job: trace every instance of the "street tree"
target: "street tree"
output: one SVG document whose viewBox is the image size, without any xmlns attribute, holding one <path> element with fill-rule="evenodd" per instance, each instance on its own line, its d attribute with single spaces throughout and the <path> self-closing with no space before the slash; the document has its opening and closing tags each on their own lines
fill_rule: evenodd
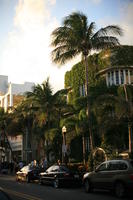
<svg viewBox="0 0 133 200">
<path fill-rule="evenodd" d="M 75 12 L 65 17 L 63 21 L 63 25 L 55 29 L 52 33 L 52 43 L 51 43 L 54 48 L 52 52 L 52 61 L 55 63 L 60 64 L 62 65 L 76 56 L 80 54 L 82 55 L 82 60 L 84 61 L 85 67 L 85 76 L 86 96 L 89 96 L 88 74 L 88 62 L 87 58 L 90 53 L 94 50 L 98 51 L 103 49 L 113 47 L 117 45 L 119 45 L 119 41 L 117 37 L 114 36 L 117 35 L 122 35 L 122 31 L 120 27 L 115 25 L 110 25 L 100 29 L 101 30 L 95 31 L 96 27 L 94 22 L 91 22 L 89 25 L 88 22 L 87 16 L 80 12 Z M 88 118 L 89 130 L 91 149 L 92 150 L 93 148 L 92 133 L 90 115 L 90 105 L 89 98 L 88 98 L 87 99 L 87 112 Z"/>
</svg>

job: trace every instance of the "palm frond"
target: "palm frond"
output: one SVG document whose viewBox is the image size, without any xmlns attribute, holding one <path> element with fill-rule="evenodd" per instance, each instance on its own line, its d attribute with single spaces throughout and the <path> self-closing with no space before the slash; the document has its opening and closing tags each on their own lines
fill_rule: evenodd
<svg viewBox="0 0 133 200">
<path fill-rule="evenodd" d="M 53 50 L 51 55 L 52 59 L 52 61 L 60 65 L 64 64 L 66 61 L 70 60 L 76 56 L 77 54 L 77 50 L 75 49 L 70 49 L 67 51 L 65 51 L 65 48 L 63 52 L 63 47 L 57 47 L 57 48 Z"/>
<path fill-rule="evenodd" d="M 122 36 L 123 35 L 123 31 L 119 26 L 113 25 L 109 25 L 111 26 L 107 26 L 103 28 L 102 28 L 95 33 L 92 38 L 92 39 L 103 36 L 107 36 L 109 34 L 114 35 L 118 35 Z"/>
<path fill-rule="evenodd" d="M 116 46 L 120 44 L 118 39 L 116 37 L 110 36 L 101 36 L 96 38 L 95 38 L 91 40 L 92 42 L 92 46 L 94 50 L 96 50 L 108 48 Z"/>
<path fill-rule="evenodd" d="M 95 22 L 94 22 L 90 23 L 90 24 L 88 28 L 87 34 L 87 38 L 94 36 L 93 35 L 94 29 L 95 31 L 95 25 L 96 27 Z"/>
</svg>

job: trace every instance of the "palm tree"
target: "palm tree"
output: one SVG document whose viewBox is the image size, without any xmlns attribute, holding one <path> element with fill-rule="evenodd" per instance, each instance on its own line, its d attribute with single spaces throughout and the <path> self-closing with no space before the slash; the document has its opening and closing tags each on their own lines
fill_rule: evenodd
<svg viewBox="0 0 133 200">
<path fill-rule="evenodd" d="M 63 24 L 62 26 L 55 29 L 52 33 L 52 41 L 51 45 L 55 48 L 52 52 L 52 60 L 53 62 L 58 64 L 62 64 L 80 54 L 82 55 L 82 58 L 85 64 L 85 76 L 86 96 L 88 97 L 87 102 L 87 110 L 89 129 L 91 150 L 93 149 L 92 134 L 91 126 L 90 113 L 89 91 L 88 78 L 88 63 L 87 56 L 90 55 L 91 51 L 94 50 L 101 50 L 107 48 L 113 47 L 117 45 L 119 45 L 119 40 L 113 35 L 122 35 L 122 31 L 121 28 L 115 25 L 110 25 L 103 28 L 102 28 L 96 32 L 95 31 L 95 24 L 96 23 L 92 22 L 88 24 L 87 16 L 80 12 L 75 12 L 71 14 L 64 18 Z"/>
<path fill-rule="evenodd" d="M 65 89 L 60 90 L 53 94 L 52 89 L 49 83 L 49 79 L 48 79 L 45 81 L 40 85 L 38 83 L 38 85 L 34 87 L 33 92 L 27 92 L 27 98 L 31 100 L 33 105 L 33 108 L 36 108 L 36 119 L 40 124 L 43 128 L 43 131 L 40 136 L 43 137 L 43 140 L 46 141 L 47 145 L 46 146 L 47 158 L 48 156 L 49 152 L 53 147 L 51 144 L 55 145 L 53 141 L 60 137 L 61 130 L 60 125 L 60 120 L 62 116 L 62 113 L 64 113 L 66 109 L 65 110 L 66 104 L 66 96 L 69 90 Z M 56 145 L 58 148 L 61 143 L 58 145 Z"/>
</svg>

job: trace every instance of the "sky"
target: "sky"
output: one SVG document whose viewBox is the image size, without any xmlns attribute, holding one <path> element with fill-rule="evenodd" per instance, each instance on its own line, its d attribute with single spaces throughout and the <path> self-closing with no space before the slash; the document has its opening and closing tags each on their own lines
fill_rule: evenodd
<svg viewBox="0 0 133 200">
<path fill-rule="evenodd" d="M 44 81 L 49 77 L 50 83 L 52 87 L 54 92 L 64 88 L 64 78 L 65 72 L 71 70 L 72 66 L 79 61 L 80 61 L 80 57 L 77 57 L 71 61 L 60 67 L 57 65 L 52 63 L 50 52 L 52 51 L 52 47 L 50 46 L 51 40 L 51 34 L 53 30 L 62 24 L 64 17 L 76 11 L 80 11 L 87 15 L 89 24 L 90 23 L 95 21 L 97 30 L 102 27 L 104 27 L 107 25 L 119 25 L 123 29 L 124 35 L 120 39 L 121 44 L 133 45 L 133 0 L 0 0 L 0 75 L 8 75 L 8 82 L 16 83 L 33 82 L 36 84 L 40 84 Z"/>
</svg>

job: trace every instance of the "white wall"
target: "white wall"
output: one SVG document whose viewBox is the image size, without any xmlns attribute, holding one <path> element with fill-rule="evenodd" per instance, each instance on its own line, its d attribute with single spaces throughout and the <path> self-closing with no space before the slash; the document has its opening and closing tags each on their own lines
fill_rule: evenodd
<svg viewBox="0 0 133 200">
<path fill-rule="evenodd" d="M 22 96 L 25 92 L 30 91 L 32 91 L 33 87 L 35 84 L 34 83 L 26 82 L 23 84 L 13 84 L 15 83 L 11 84 L 11 89 L 12 95 L 15 94 L 16 95 L 21 94 Z"/>
<path fill-rule="evenodd" d="M 8 76 L 0 75 L 0 93 L 6 93 L 8 88 Z"/>
</svg>

